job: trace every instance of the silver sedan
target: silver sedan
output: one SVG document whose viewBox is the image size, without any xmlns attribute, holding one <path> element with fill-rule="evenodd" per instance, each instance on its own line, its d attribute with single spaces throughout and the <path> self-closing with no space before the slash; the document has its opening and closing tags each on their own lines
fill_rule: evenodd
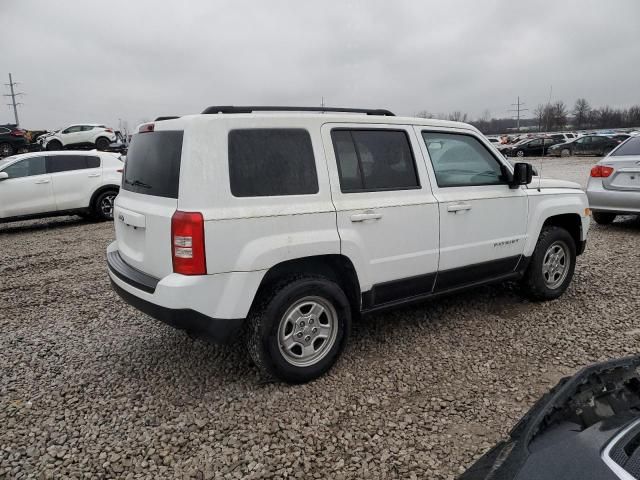
<svg viewBox="0 0 640 480">
<path fill-rule="evenodd" d="M 640 136 L 633 136 L 618 146 L 592 168 L 586 192 L 588 197 L 594 220 L 600 224 L 608 224 L 614 221 L 617 215 L 640 215 Z"/>
</svg>

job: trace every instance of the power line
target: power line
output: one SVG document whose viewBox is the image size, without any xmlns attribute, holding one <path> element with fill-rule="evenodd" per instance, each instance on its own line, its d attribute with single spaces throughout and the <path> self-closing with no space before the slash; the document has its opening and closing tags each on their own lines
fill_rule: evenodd
<svg viewBox="0 0 640 480">
<path fill-rule="evenodd" d="M 17 108 L 18 105 L 24 105 L 21 103 L 16 101 L 16 97 L 23 95 L 25 94 L 21 92 L 15 92 L 14 87 L 19 84 L 17 82 L 13 82 L 11 73 L 9 73 L 9 82 L 6 86 L 10 87 L 10 94 L 4 94 L 3 96 L 7 97 L 11 97 L 11 103 L 6 104 L 9 106 L 13 106 L 15 120 L 16 126 L 19 126 L 19 120 Z"/>
<path fill-rule="evenodd" d="M 510 105 L 516 107 L 516 109 L 511 109 L 507 111 L 511 112 L 515 112 L 518 114 L 516 115 L 517 121 L 517 130 L 519 133 L 520 129 L 520 122 L 521 112 L 529 111 L 526 109 L 520 108 L 526 104 L 524 102 L 520 102 L 520 98 L 518 95 L 517 99 L 517 103 Z"/>
</svg>

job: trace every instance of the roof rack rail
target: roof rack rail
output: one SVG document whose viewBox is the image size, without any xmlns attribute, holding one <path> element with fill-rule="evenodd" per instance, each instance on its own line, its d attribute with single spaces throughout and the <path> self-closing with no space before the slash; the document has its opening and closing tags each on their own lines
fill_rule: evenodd
<svg viewBox="0 0 640 480">
<path fill-rule="evenodd" d="M 368 115 L 391 116 L 396 116 L 391 111 L 384 109 L 365 109 L 351 108 L 329 107 L 302 107 L 280 106 L 209 106 L 201 114 L 215 114 L 219 113 L 230 114 L 234 114 L 258 112 L 325 112 L 348 113 L 362 113 Z"/>
<path fill-rule="evenodd" d="M 179 116 L 160 116 L 154 119 L 156 120 L 153 121 L 162 121 L 166 120 L 177 119 L 181 117 Z"/>
</svg>

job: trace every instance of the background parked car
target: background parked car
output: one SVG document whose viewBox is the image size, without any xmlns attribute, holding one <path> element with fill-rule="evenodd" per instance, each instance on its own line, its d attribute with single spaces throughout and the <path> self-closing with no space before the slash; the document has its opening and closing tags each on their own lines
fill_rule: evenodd
<svg viewBox="0 0 640 480">
<path fill-rule="evenodd" d="M 591 155 L 604 156 L 614 148 L 621 143 L 621 140 L 616 139 L 609 136 L 599 135 L 586 135 L 569 142 L 555 145 L 549 149 L 549 155 L 556 156 L 581 155 Z"/>
<path fill-rule="evenodd" d="M 26 148 L 27 142 L 24 130 L 18 128 L 14 125 L 7 125 L 0 126 L 0 158 L 9 156 Z"/>
<path fill-rule="evenodd" d="M 122 176 L 123 163 L 116 154 L 95 151 L 91 152 L 40 152 L 12 156 L 0 161 L 0 223 L 9 221 L 58 215 L 78 214 L 82 216 L 92 216 L 98 219 L 113 219 L 113 202 L 119 190 Z"/>
<path fill-rule="evenodd" d="M 640 136 L 635 136 L 620 145 L 592 168 L 587 188 L 587 194 L 594 219 L 598 224 L 608 224 L 614 221 L 617 215 L 631 214 L 640 215 Z"/>
<path fill-rule="evenodd" d="M 559 140 L 552 138 L 544 138 L 536 138 L 528 139 L 516 144 L 508 146 L 500 151 L 506 156 L 515 156 L 519 157 L 530 156 L 544 156 L 549 148 L 553 145 L 559 143 Z"/>
<path fill-rule="evenodd" d="M 38 140 L 42 148 L 49 151 L 67 149 L 71 147 L 76 149 L 81 148 L 95 148 L 99 150 L 106 150 L 112 142 L 116 142 L 116 134 L 112 128 L 108 128 L 102 124 L 77 124 L 41 137 Z"/>
</svg>

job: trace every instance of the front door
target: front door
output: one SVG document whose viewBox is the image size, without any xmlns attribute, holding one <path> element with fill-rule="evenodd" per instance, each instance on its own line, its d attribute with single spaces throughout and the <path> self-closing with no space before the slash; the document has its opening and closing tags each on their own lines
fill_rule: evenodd
<svg viewBox="0 0 640 480">
<path fill-rule="evenodd" d="M 0 218 L 31 215 L 55 211 L 56 207 L 52 189 L 51 178 L 45 171 L 45 159 L 42 155 L 24 159 L 14 163 L 2 170 L 10 176 L 6 179 L 0 181 Z"/>
<path fill-rule="evenodd" d="M 487 144 L 474 132 L 438 131 L 416 126 L 416 131 L 422 138 L 422 147 L 426 158 L 430 159 L 427 165 L 434 185 L 434 195 L 439 202 L 440 222 L 440 248 L 439 271 L 435 287 L 437 292 L 513 273 L 521 259 L 526 240 L 528 200 L 526 192 L 523 188 L 510 189 L 505 178 L 506 165 L 492 153 Z"/>
<path fill-rule="evenodd" d="M 419 144 L 411 127 L 392 125 L 373 125 L 327 124 L 321 129 L 328 163 L 337 166 L 329 169 L 333 202 L 336 208 L 338 232 L 341 240 L 341 252 L 353 260 L 358 271 L 363 297 L 363 308 L 367 309 L 409 298 L 421 296 L 432 292 L 438 261 L 439 223 L 437 202 L 431 191 L 424 161 L 420 157 Z"/>
<path fill-rule="evenodd" d="M 574 154 L 579 155 L 589 154 L 591 145 L 592 138 L 587 136 L 579 138 L 575 141 Z"/>
</svg>

